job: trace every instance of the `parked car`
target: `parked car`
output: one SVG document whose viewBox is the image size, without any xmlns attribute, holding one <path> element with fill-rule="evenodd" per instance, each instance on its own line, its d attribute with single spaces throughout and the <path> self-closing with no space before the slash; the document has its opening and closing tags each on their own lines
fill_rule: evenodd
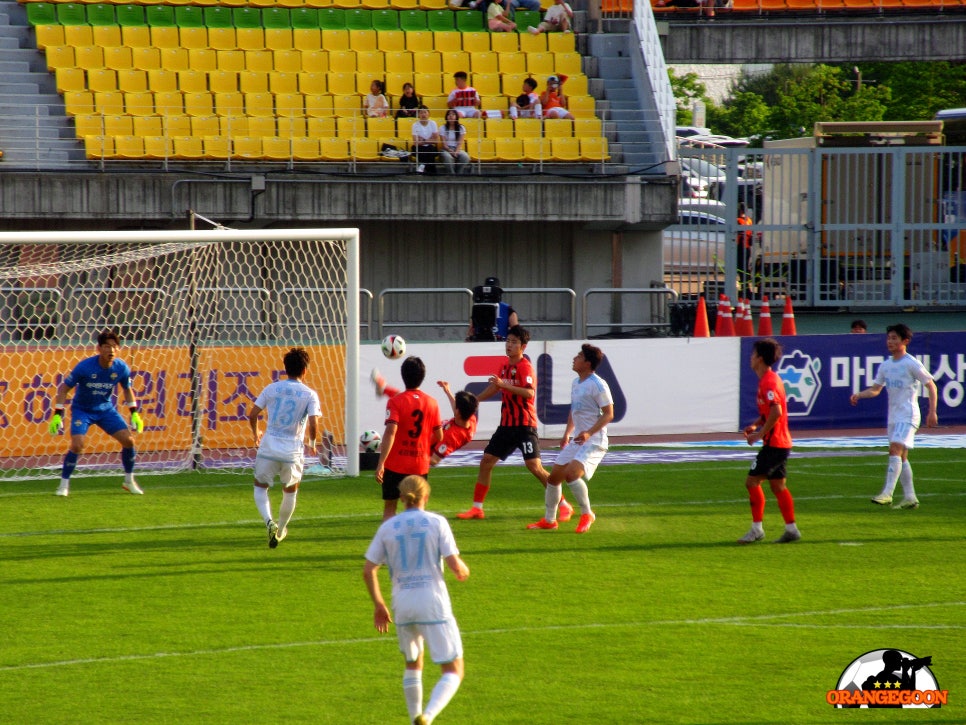
<svg viewBox="0 0 966 725">
<path fill-rule="evenodd" d="M 710 135 L 711 133 L 710 129 L 705 127 L 687 126 L 676 126 L 676 136 L 679 138 L 685 138 L 702 135 Z"/>
<path fill-rule="evenodd" d="M 719 269 L 723 269 L 727 239 L 726 229 L 727 223 L 725 217 L 718 214 L 691 208 L 691 200 L 682 200 L 679 204 L 679 214 L 678 223 L 664 230 L 662 239 L 664 268 L 665 273 L 678 274 L 714 274 Z"/>
<path fill-rule="evenodd" d="M 727 178 L 723 169 L 703 159 L 688 157 L 678 157 L 681 168 L 682 178 L 681 191 L 679 196 L 687 198 L 707 198 L 712 184 L 718 183 L 723 184 Z"/>
</svg>

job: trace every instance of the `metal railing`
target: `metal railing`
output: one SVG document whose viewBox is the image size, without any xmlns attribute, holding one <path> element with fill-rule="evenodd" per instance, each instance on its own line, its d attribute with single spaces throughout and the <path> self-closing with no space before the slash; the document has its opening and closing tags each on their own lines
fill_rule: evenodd
<svg viewBox="0 0 966 725">
<path fill-rule="evenodd" d="M 666 332 L 671 328 L 669 304 L 677 300 L 678 296 L 674 290 L 662 287 L 650 288 L 590 288 L 584 291 L 582 300 L 581 337 L 588 338 L 592 328 L 607 328 L 621 335 L 628 329 L 643 331 L 649 330 Z M 611 298 L 608 308 L 610 312 L 607 319 L 591 321 L 591 298 L 598 295 L 605 295 Z M 624 320 L 627 315 L 644 310 L 644 306 L 630 306 L 627 298 L 632 295 L 642 295 L 649 298 L 645 316 Z"/>
</svg>

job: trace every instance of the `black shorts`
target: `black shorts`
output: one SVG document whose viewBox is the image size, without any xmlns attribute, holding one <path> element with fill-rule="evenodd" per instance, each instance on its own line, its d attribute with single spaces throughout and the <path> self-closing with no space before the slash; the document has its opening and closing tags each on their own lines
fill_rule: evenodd
<svg viewBox="0 0 966 725">
<path fill-rule="evenodd" d="M 485 454 L 489 454 L 497 457 L 501 460 L 505 460 L 514 450 L 520 449 L 524 460 L 540 459 L 539 440 L 536 427 L 520 426 L 499 426 L 491 438 L 484 451 Z"/>
<path fill-rule="evenodd" d="M 384 468 L 382 487 L 382 500 L 398 500 L 400 496 L 399 486 L 406 477 L 414 474 L 402 473 L 398 473 Z M 428 480 L 428 472 L 420 475 Z"/>
<path fill-rule="evenodd" d="M 749 472 L 748 476 L 762 477 L 770 481 L 786 478 L 786 462 L 790 453 L 790 449 L 763 446 L 758 453 L 754 464 Z"/>
</svg>

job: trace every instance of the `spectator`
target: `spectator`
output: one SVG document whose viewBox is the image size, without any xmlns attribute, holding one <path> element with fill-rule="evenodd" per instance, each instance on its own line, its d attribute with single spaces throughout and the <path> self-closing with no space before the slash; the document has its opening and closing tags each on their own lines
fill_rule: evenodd
<svg viewBox="0 0 966 725">
<path fill-rule="evenodd" d="M 482 105 L 480 97 L 475 88 L 468 85 L 468 77 L 466 71 L 459 71 L 454 74 L 454 80 L 456 88 L 449 93 L 447 107 L 456 110 L 460 117 L 467 118 L 477 118 L 482 116 Z"/>
<path fill-rule="evenodd" d="M 523 82 L 523 92 L 510 103 L 509 113 L 510 119 L 525 118 L 533 118 L 540 119 L 542 115 L 542 107 L 540 103 L 540 97 L 535 92 L 538 83 L 532 77 L 528 77 Z"/>
<path fill-rule="evenodd" d="M 548 78 L 546 90 L 541 94 L 540 99 L 544 118 L 563 119 L 573 120 L 574 116 L 567 110 L 568 100 L 566 96 L 563 92 L 562 87 L 568 78 L 565 74 L 553 75 Z"/>
<path fill-rule="evenodd" d="M 437 123 L 429 118 L 429 109 L 424 105 L 420 105 L 418 109 L 418 121 L 412 125 L 412 144 L 417 165 L 416 173 L 421 174 L 425 172 L 436 174 L 435 162 L 438 151 L 439 136 Z"/>
<path fill-rule="evenodd" d="M 851 322 L 850 331 L 852 333 L 859 334 L 863 334 L 867 333 L 867 325 L 865 321 L 861 319 L 856 319 Z"/>
<path fill-rule="evenodd" d="M 742 229 L 737 232 L 736 240 L 737 252 L 737 265 L 738 289 L 739 295 L 750 296 L 752 292 L 752 268 L 751 261 L 752 253 L 753 233 L 749 230 Z M 737 224 L 742 227 L 753 225 L 753 220 L 747 215 L 745 204 L 741 201 L 738 205 Z"/>
<path fill-rule="evenodd" d="M 459 122 L 459 115 L 455 109 L 450 109 L 446 112 L 444 125 L 440 132 L 440 159 L 450 174 L 462 174 L 466 172 L 470 161 L 470 157 L 465 149 L 466 128 Z"/>
<path fill-rule="evenodd" d="M 383 81 L 379 80 L 373 80 L 370 87 L 370 93 L 363 98 L 363 106 L 366 116 L 372 118 L 379 118 L 389 116 L 389 104 L 385 94 L 385 85 Z"/>
<path fill-rule="evenodd" d="M 475 287 L 473 291 L 474 307 L 473 317 L 471 318 L 466 341 L 504 341 L 509 329 L 516 326 L 519 322 L 517 313 L 510 305 L 502 301 L 503 290 L 500 285 L 500 280 L 495 277 L 488 277 L 481 286 Z"/>
<path fill-rule="evenodd" d="M 521 9 L 527 11 L 541 11 L 541 4 L 540 0 L 510 0 L 510 7 L 511 17 L 515 18 L 516 11 Z"/>
<path fill-rule="evenodd" d="M 407 82 L 402 85 L 402 94 L 398 100 L 398 108 L 396 112 L 396 118 L 418 118 L 418 108 L 422 104 L 422 100 L 416 93 L 412 83 Z"/>
<path fill-rule="evenodd" d="M 487 9 L 487 19 L 488 27 L 491 32 L 512 32 L 516 30 L 516 24 L 504 13 L 503 0 L 494 0 Z"/>
<path fill-rule="evenodd" d="M 562 32 L 566 33 L 571 32 L 571 24 L 573 17 L 573 11 L 569 4 L 563 0 L 555 0 L 554 4 L 547 11 L 542 22 L 535 26 L 528 26 L 528 32 L 535 35 L 548 32 Z M 517 0 L 511 0 L 512 3 Z"/>
</svg>

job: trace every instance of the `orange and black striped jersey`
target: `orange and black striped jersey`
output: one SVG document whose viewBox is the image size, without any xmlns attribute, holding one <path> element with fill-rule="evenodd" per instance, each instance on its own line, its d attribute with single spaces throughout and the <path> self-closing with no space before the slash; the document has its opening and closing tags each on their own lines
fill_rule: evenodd
<svg viewBox="0 0 966 725">
<path fill-rule="evenodd" d="M 519 426 L 536 427 L 538 423 L 536 412 L 536 396 L 527 399 L 503 389 L 500 426 Z M 530 360 L 525 357 L 517 363 L 510 363 L 509 357 L 499 372 L 499 378 L 509 385 L 536 390 L 536 376 Z"/>
</svg>

